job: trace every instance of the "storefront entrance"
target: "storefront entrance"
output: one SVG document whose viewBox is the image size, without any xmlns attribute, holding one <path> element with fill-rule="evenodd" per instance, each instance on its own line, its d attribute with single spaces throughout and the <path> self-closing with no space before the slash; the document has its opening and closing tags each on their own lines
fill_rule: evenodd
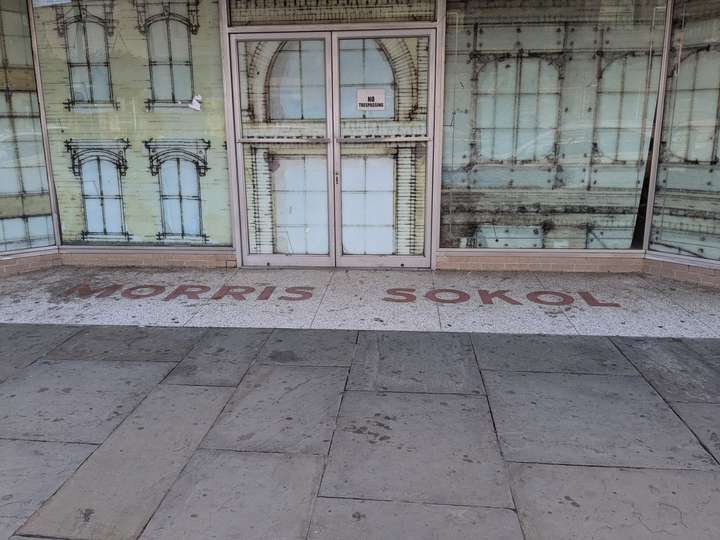
<svg viewBox="0 0 720 540">
<path fill-rule="evenodd" d="M 233 35 L 231 41 L 232 82 L 243 257 L 245 265 L 368 266 L 430 267 L 430 208 L 433 143 L 434 63 L 434 30 L 317 32 Z"/>
</svg>

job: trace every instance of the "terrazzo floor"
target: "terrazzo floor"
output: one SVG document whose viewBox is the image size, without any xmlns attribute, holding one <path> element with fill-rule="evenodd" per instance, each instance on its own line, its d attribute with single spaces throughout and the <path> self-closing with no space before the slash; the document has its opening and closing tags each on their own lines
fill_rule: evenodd
<svg viewBox="0 0 720 540">
<path fill-rule="evenodd" d="M 415 330 L 465 332 L 682 337 L 720 337 L 720 291 L 660 278 L 634 274 L 499 273 L 319 269 L 161 270 L 62 267 L 5 278 L 0 283 L 0 323 L 17 323 L 215 327 L 247 327 L 384 330 Z"/>
</svg>

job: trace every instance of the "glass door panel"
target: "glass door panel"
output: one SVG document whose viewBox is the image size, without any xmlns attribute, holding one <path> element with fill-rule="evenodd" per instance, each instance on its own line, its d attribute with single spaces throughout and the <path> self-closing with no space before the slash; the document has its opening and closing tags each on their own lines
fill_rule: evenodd
<svg viewBox="0 0 720 540">
<path fill-rule="evenodd" d="M 340 188 L 336 200 L 337 256 L 339 265 L 388 265 L 427 266 L 429 262 L 427 241 L 428 159 L 431 148 L 431 115 L 428 108 L 432 79 L 431 52 L 433 48 L 431 35 L 385 35 L 370 32 L 348 33 L 337 35 L 334 45 L 334 68 L 338 76 L 335 91 L 335 165 Z"/>
<path fill-rule="evenodd" d="M 240 102 L 236 112 L 237 137 L 241 148 L 239 165 L 244 188 L 243 207 L 245 254 L 251 264 L 277 264 L 334 265 L 334 236 L 330 227 L 334 216 L 332 209 L 331 173 L 330 118 L 331 108 L 328 66 L 330 62 L 329 34 L 315 34 L 302 39 L 295 35 L 277 34 L 266 40 L 237 40 L 234 46 L 236 72 L 233 82 Z"/>
</svg>

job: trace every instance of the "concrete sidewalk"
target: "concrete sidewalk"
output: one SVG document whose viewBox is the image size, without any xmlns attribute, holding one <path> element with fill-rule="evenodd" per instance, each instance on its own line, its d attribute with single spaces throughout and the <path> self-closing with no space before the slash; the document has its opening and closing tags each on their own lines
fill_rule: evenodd
<svg viewBox="0 0 720 540">
<path fill-rule="evenodd" d="M 80 268 L 62 267 L 3 279 L 0 283 L 0 322 L 13 323 L 275 328 L 292 328 L 436 331 L 463 332 L 680 337 L 720 337 L 720 291 L 649 276 L 620 274 L 518 273 L 316 269 L 169 270 Z"/>
<path fill-rule="evenodd" d="M 168 328 L 2 325 L 0 333 L 0 538 L 192 540 L 212 539 L 414 540 L 717 539 L 720 528 L 720 340 L 372 331 Z"/>
</svg>

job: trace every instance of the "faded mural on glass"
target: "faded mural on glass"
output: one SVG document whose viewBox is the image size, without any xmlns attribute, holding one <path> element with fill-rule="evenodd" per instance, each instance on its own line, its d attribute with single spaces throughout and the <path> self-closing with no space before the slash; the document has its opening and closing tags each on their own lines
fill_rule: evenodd
<svg viewBox="0 0 720 540">
<path fill-rule="evenodd" d="M 38 2 L 35 11 L 38 51 L 46 106 L 49 141 L 59 204 L 63 243 L 71 244 L 231 245 L 231 233 L 224 123 L 224 106 L 217 3 L 209 0 L 69 0 L 57 2 Z"/>
<path fill-rule="evenodd" d="M 330 239 L 335 233 L 331 225 L 333 197 L 328 191 L 336 172 L 340 182 L 340 218 L 342 255 L 423 255 L 424 245 L 426 162 L 427 145 L 411 139 L 427 135 L 428 38 L 339 39 L 338 74 L 334 79 L 326 72 L 327 48 L 331 44 L 320 38 L 237 42 L 237 52 L 241 132 L 249 250 L 251 254 L 330 255 Z M 329 125 L 328 95 L 330 80 L 338 81 L 339 126 Z M 339 139 L 340 161 L 338 172 L 328 160 L 329 146 L 336 135 Z"/>
<path fill-rule="evenodd" d="M 719 1 L 678 0 L 674 11 L 672 44 L 667 84 L 667 92 L 650 248 L 657 251 L 720 260 L 720 170 L 718 166 L 720 151 L 720 5 Z"/>
<path fill-rule="evenodd" d="M 536 1 L 519 8 L 515 2 L 449 0 L 446 52 L 440 246 L 444 248 L 567 248 L 624 249 L 641 244 L 649 174 L 651 142 L 662 50 L 665 2 L 644 0 L 626 2 Z"/>
<path fill-rule="evenodd" d="M 0 5 L 0 57 L 2 64 L 0 75 L 0 166 L 0 252 L 19 250 L 49 246 L 55 244 L 47 174 L 45 167 L 42 133 L 34 69 L 30 31 L 26 2 L 22 0 L 1 0 Z"/>
</svg>

